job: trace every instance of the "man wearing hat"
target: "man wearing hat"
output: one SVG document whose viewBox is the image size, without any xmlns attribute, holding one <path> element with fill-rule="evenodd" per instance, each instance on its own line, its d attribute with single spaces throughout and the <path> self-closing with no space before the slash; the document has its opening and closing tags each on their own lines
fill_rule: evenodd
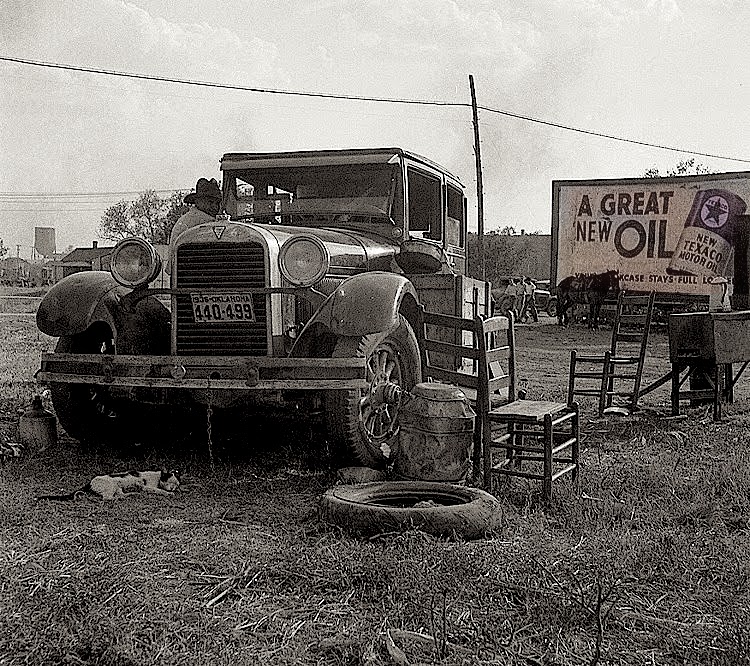
<svg viewBox="0 0 750 666">
<path fill-rule="evenodd" d="M 200 178 L 197 182 L 195 190 L 184 197 L 184 204 L 194 204 L 187 212 L 180 217 L 173 227 L 170 237 L 170 245 L 183 231 L 200 224 L 214 222 L 221 208 L 222 195 L 217 180 L 213 179 Z"/>
</svg>

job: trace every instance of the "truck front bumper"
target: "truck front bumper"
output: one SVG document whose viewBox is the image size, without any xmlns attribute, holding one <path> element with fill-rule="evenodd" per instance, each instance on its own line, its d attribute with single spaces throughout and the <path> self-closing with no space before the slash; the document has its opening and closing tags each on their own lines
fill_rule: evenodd
<svg viewBox="0 0 750 666">
<path fill-rule="evenodd" d="M 267 390 L 342 390 L 367 388 L 365 359 L 360 357 L 344 358 L 287 358 L 263 357 L 155 356 L 52 353 L 44 353 L 35 379 L 44 383 L 92 384 L 105 386 L 184 389 Z"/>
</svg>

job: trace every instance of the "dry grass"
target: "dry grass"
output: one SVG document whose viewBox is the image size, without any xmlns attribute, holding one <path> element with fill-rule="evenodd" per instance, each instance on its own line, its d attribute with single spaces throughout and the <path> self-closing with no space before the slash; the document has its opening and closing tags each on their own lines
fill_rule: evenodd
<svg viewBox="0 0 750 666">
<path fill-rule="evenodd" d="M 5 465 L 0 476 L 0 664 L 397 664 L 404 653 L 411 664 L 749 664 L 750 460 L 747 436 L 750 406 L 742 391 L 723 422 L 715 426 L 704 409 L 693 409 L 686 420 L 667 419 L 667 389 L 648 395 L 642 417 L 598 420 L 585 410 L 584 468 L 578 489 L 559 481 L 551 508 L 537 506 L 523 482 L 511 486 L 504 500 L 505 527 L 489 540 L 468 543 L 440 540 L 415 531 L 367 540 L 356 540 L 316 521 L 316 500 L 335 479 L 324 448 L 291 422 L 248 434 L 247 447 L 217 451 L 213 470 L 200 441 L 192 451 L 144 450 L 129 459 L 102 452 L 85 454 L 64 437 L 54 451 Z M 520 377 L 533 397 L 564 395 L 569 348 L 606 347 L 608 334 L 543 326 L 518 329 Z M 141 496 L 117 502 L 34 503 L 35 495 L 74 488 L 99 472 L 165 465 L 185 468 L 184 488 L 172 498 Z M 5 433 L 14 427 L 16 410 L 30 399 L 38 352 L 52 341 L 36 334 L 32 320 L 0 320 L 5 370 L 0 398 Z M 649 373 L 657 377 L 664 362 L 667 339 L 655 336 Z"/>
</svg>

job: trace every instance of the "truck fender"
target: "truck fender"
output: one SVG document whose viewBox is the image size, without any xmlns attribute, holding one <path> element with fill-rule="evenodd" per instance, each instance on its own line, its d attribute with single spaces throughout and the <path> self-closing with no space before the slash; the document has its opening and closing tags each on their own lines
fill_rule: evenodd
<svg viewBox="0 0 750 666">
<path fill-rule="evenodd" d="M 378 333 L 387 333 L 399 326 L 399 314 L 403 313 L 413 326 L 416 324 L 418 301 L 417 293 L 411 281 L 405 276 L 389 272 L 380 272 L 374 271 L 353 276 L 344 280 L 326 300 L 305 326 L 295 346 L 298 351 L 305 348 L 310 342 L 309 338 L 318 334 L 322 326 L 336 337 L 352 337 Z"/>
<path fill-rule="evenodd" d="M 78 334 L 86 330 L 94 321 L 105 321 L 114 332 L 116 330 L 114 312 L 118 305 L 118 299 L 129 290 L 117 283 L 108 271 L 82 271 L 66 277 L 52 286 L 39 305 L 36 318 L 38 328 L 46 334 L 55 337 Z"/>
<path fill-rule="evenodd" d="M 154 296 L 143 299 L 132 309 L 124 308 L 120 299 L 131 290 L 118 284 L 108 271 L 84 271 L 68 276 L 52 286 L 39 305 L 36 318 L 38 328 L 48 335 L 55 337 L 75 335 L 84 332 L 94 323 L 103 322 L 111 329 L 118 353 L 130 354 L 147 353 L 169 353 L 170 335 L 170 313 Z"/>
</svg>

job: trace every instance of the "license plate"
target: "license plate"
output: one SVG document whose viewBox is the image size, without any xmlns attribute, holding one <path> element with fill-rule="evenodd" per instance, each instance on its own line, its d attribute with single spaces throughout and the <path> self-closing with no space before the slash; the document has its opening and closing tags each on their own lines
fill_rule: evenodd
<svg viewBox="0 0 750 666">
<path fill-rule="evenodd" d="M 225 294 L 191 294 L 192 309 L 194 322 L 205 324 L 240 323 L 256 322 L 251 294 L 227 293 Z"/>
</svg>

